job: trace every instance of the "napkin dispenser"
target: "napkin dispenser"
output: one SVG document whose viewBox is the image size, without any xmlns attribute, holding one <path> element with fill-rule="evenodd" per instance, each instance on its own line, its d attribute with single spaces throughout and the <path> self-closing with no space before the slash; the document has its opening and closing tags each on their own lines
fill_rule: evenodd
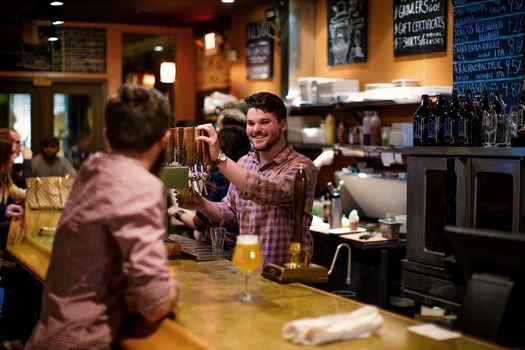
<svg viewBox="0 0 525 350">
<path fill-rule="evenodd" d="M 291 283 L 295 282 L 306 283 L 328 283 L 328 271 L 325 267 L 309 263 L 310 249 L 302 245 L 302 223 L 303 219 L 307 180 L 303 164 L 301 164 L 295 176 L 294 195 L 294 229 L 290 247 L 290 261 L 283 266 L 270 263 L 263 267 L 262 276 L 270 280 L 280 283 Z"/>
</svg>

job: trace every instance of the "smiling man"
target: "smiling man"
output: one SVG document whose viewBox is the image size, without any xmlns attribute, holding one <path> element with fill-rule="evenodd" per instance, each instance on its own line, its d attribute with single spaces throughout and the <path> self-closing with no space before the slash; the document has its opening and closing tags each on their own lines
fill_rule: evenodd
<svg viewBox="0 0 525 350">
<path fill-rule="evenodd" d="M 215 130 L 211 124 L 202 125 L 197 128 L 207 131 L 208 136 L 198 137 L 209 144 L 210 156 L 219 169 L 231 183 L 227 194 L 222 201 L 217 203 L 206 200 L 196 193 L 192 193 L 192 202 L 178 205 L 182 208 L 201 211 L 212 222 L 221 226 L 239 225 L 239 234 L 255 234 L 259 236 L 263 257 L 263 266 L 269 262 L 280 265 L 288 261 L 290 257 L 289 253 L 294 223 L 294 184 L 296 172 L 302 162 L 307 176 L 307 189 L 302 226 L 303 230 L 303 246 L 312 248 L 312 237 L 309 229 L 312 219 L 312 209 L 317 171 L 311 159 L 295 151 L 285 140 L 287 108 L 279 97 L 267 92 L 261 92 L 244 99 L 248 106 L 246 131 L 254 149 L 236 163 L 224 155 L 220 149 Z"/>
</svg>

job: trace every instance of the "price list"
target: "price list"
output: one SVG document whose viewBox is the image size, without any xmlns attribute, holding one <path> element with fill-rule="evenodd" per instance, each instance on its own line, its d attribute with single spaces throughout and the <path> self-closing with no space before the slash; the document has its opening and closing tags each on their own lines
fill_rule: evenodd
<svg viewBox="0 0 525 350">
<path fill-rule="evenodd" d="M 453 88 L 461 94 L 470 88 L 476 95 L 486 89 L 491 96 L 498 90 L 509 104 L 516 104 L 523 84 L 524 30 L 524 0 L 487 1 L 453 0 L 454 10 L 453 81 Z"/>
</svg>

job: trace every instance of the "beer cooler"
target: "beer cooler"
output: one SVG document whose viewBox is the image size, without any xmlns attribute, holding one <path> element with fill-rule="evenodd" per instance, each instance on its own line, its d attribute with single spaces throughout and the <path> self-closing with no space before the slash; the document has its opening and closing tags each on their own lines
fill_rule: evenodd
<svg viewBox="0 0 525 350">
<path fill-rule="evenodd" d="M 525 148 L 496 147 L 488 148 L 464 147 L 415 147 L 406 149 L 408 161 L 407 196 L 407 250 L 406 259 L 402 261 L 403 277 L 402 287 L 403 295 L 425 305 L 442 307 L 453 312 L 459 312 L 464 290 L 458 283 L 454 264 L 449 264 L 448 260 L 451 250 L 445 237 L 443 229 L 445 225 L 506 231 L 521 234 L 525 233 L 524 178 L 525 174 L 524 167 Z"/>
</svg>

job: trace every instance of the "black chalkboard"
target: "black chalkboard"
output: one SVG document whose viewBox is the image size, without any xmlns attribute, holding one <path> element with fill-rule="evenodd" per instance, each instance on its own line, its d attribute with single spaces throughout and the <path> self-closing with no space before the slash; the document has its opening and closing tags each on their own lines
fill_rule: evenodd
<svg viewBox="0 0 525 350">
<path fill-rule="evenodd" d="M 335 66 L 366 62 L 367 44 L 367 0 L 327 0 L 328 50 L 328 66 Z"/>
<path fill-rule="evenodd" d="M 106 28 L 85 28 L 58 26 L 56 30 L 59 40 L 55 42 L 48 42 L 50 27 L 46 26 L 38 26 L 38 42 L 33 49 L 14 57 L 10 65 L 2 65 L 0 70 L 27 71 L 36 71 L 74 73 L 106 73 Z"/>
<path fill-rule="evenodd" d="M 524 0 L 490 1 L 453 0 L 454 10 L 453 88 L 461 94 L 470 88 L 476 95 L 487 89 L 491 95 L 496 91 L 500 92 L 508 105 L 517 103 L 523 80 L 524 36 Z"/>
<path fill-rule="evenodd" d="M 426 53 L 446 51 L 447 0 L 394 0 L 394 56 L 402 56 Z"/>
<path fill-rule="evenodd" d="M 257 22 L 246 24 L 246 56 L 247 54 L 246 65 L 247 79 L 256 80 L 262 80 L 271 78 L 273 74 L 273 40 L 271 27 L 267 21 Z"/>
</svg>

